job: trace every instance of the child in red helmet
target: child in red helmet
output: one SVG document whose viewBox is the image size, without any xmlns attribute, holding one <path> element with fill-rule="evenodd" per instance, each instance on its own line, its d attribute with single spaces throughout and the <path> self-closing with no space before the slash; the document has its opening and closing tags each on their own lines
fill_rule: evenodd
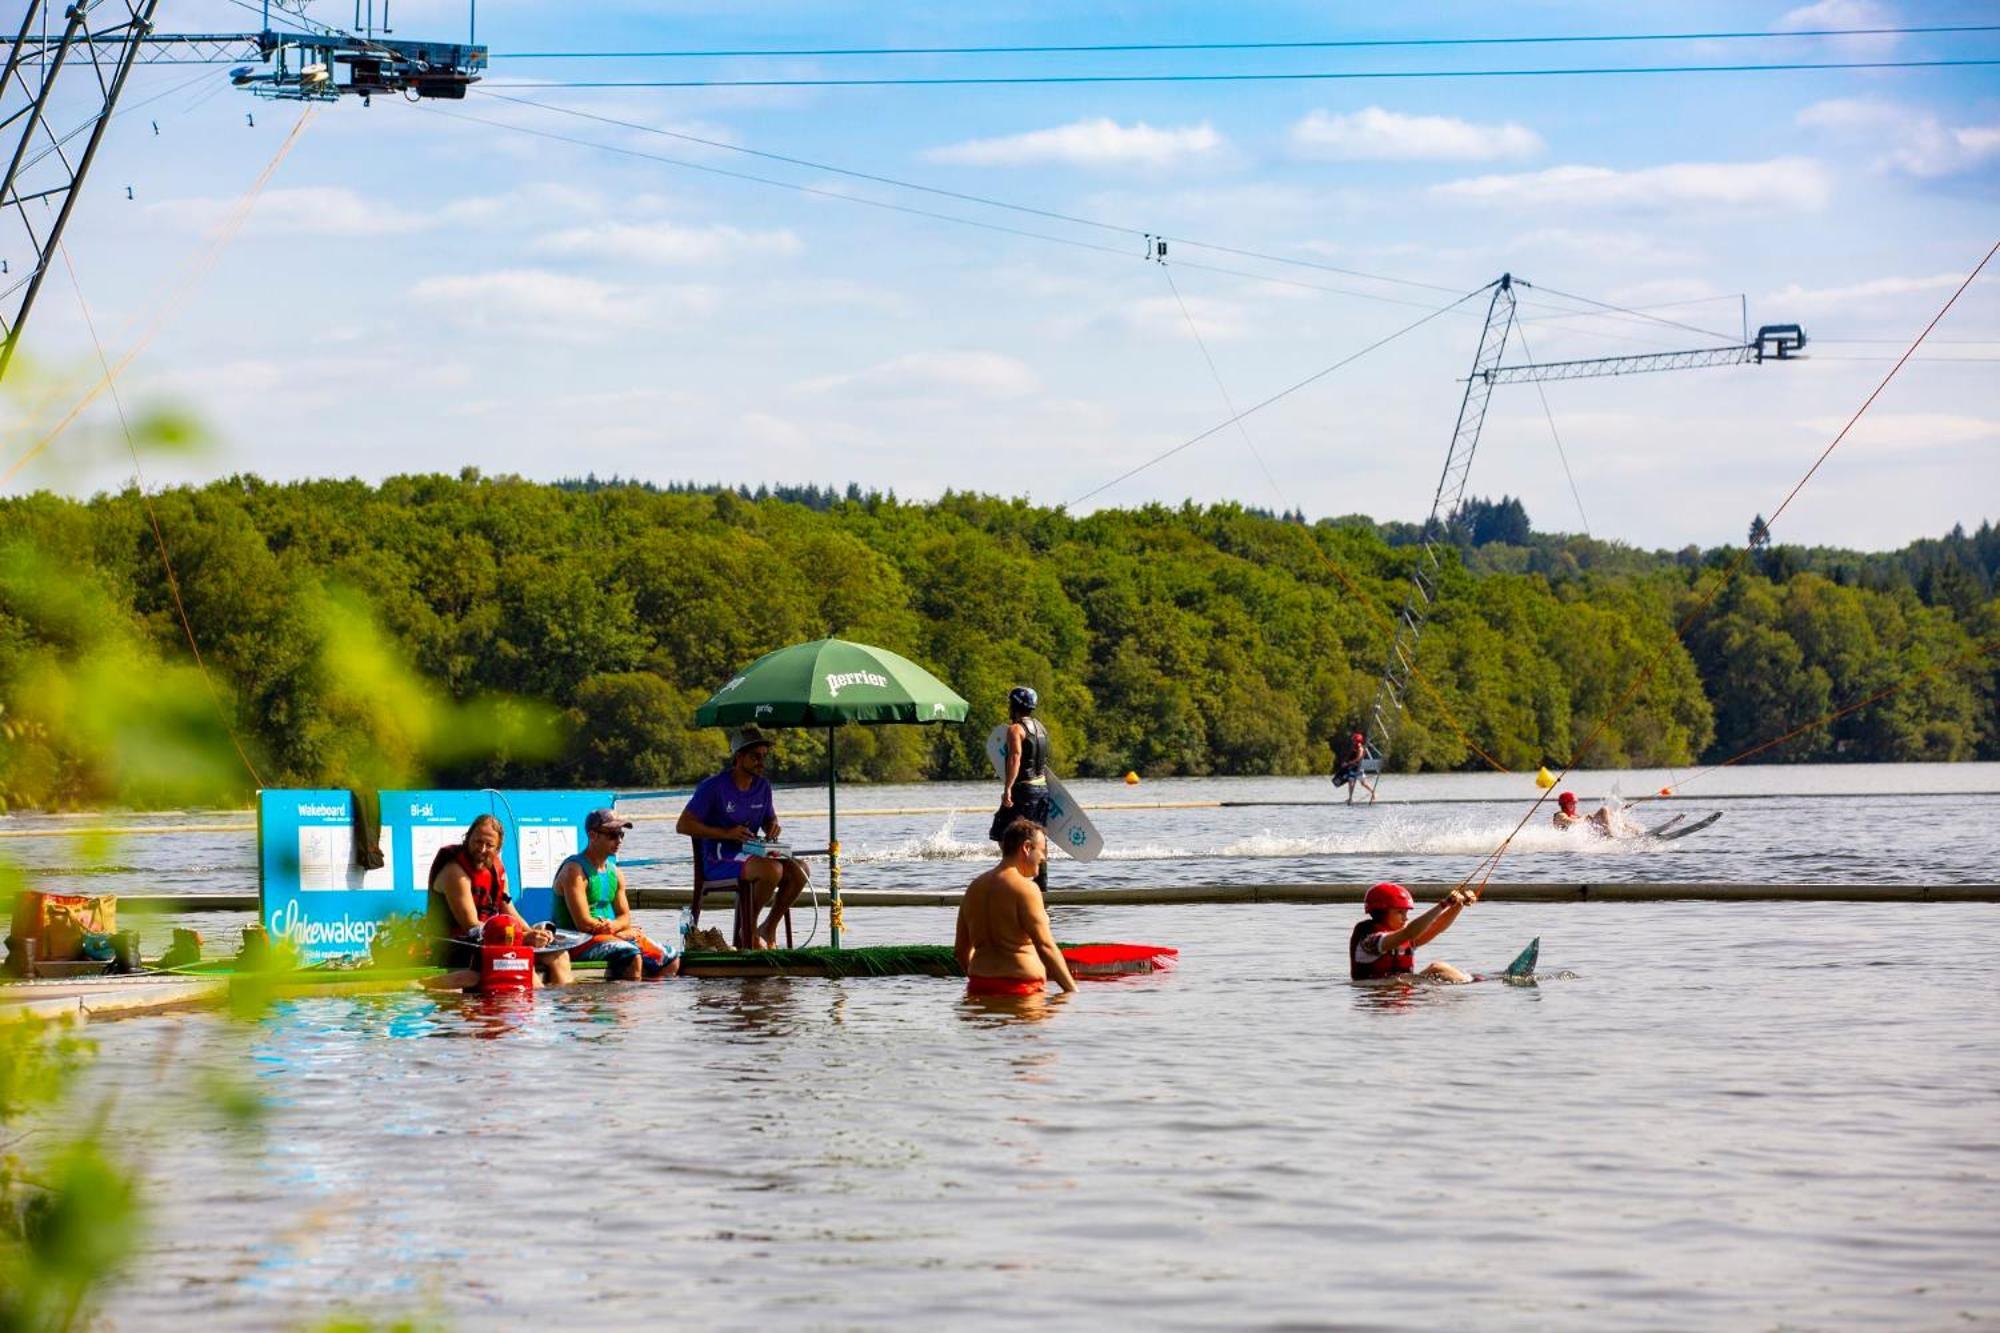
<svg viewBox="0 0 2000 1333">
<path fill-rule="evenodd" d="M 1356 924 L 1350 938 L 1350 975 L 1353 980 L 1376 980 L 1414 973 L 1414 950 L 1448 929 L 1463 908 L 1477 899 L 1475 891 L 1465 888 L 1453 889 L 1445 899 L 1411 920 L 1415 904 L 1412 895 L 1401 885 L 1387 882 L 1374 885 L 1363 901 L 1368 918 Z M 1429 963 L 1418 975 L 1427 979 L 1457 983 L 1471 981 L 1470 975 L 1442 961 Z"/>
</svg>

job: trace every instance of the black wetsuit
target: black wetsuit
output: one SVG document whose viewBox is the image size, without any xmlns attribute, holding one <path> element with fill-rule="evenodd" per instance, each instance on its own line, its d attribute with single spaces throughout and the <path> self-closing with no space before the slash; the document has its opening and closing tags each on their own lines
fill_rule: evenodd
<svg viewBox="0 0 2000 1333">
<path fill-rule="evenodd" d="M 1047 776 L 1050 745 L 1047 729 L 1033 716 L 1017 719 L 1022 729 L 1020 762 L 1015 781 L 1010 790 L 1011 804 L 997 810 L 990 829 L 989 837 L 997 842 L 1006 825 L 1017 819 L 1024 819 L 1046 829 L 1049 806 Z M 1047 873 L 1045 864 L 1036 874 L 1037 883 L 1046 894 Z"/>
</svg>

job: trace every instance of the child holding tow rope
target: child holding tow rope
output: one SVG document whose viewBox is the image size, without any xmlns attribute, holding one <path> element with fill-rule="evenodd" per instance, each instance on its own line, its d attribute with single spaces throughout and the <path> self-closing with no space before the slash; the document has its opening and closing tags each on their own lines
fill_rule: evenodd
<svg viewBox="0 0 2000 1333">
<path fill-rule="evenodd" d="M 1371 888 L 1363 901 L 1368 917 L 1355 925 L 1350 938 L 1350 975 L 1352 980 L 1378 980 L 1414 974 L 1414 950 L 1448 929 L 1462 909 L 1478 899 L 1476 891 L 1467 887 L 1454 888 L 1444 899 L 1415 918 L 1409 917 L 1415 906 L 1413 896 L 1402 885 L 1386 881 Z M 1450 964 L 1436 960 L 1414 975 L 1441 982 L 1465 983 L 1473 978 Z"/>
</svg>

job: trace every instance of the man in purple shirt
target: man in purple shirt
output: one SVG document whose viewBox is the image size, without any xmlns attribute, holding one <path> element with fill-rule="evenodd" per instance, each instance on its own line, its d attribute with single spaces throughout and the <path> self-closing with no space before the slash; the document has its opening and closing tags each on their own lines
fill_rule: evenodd
<svg viewBox="0 0 2000 1333">
<path fill-rule="evenodd" d="M 704 877 L 708 883 L 738 881 L 752 892 L 755 906 L 768 911 L 755 930 L 754 948 L 774 948 L 780 920 L 805 887 L 805 867 L 792 859 L 744 854 L 743 842 L 754 840 L 776 841 L 780 835 L 771 785 L 762 773 L 775 740 L 770 733 L 752 723 L 737 730 L 732 737 L 733 758 L 730 767 L 700 783 L 677 821 L 677 832 L 698 839 Z"/>
</svg>

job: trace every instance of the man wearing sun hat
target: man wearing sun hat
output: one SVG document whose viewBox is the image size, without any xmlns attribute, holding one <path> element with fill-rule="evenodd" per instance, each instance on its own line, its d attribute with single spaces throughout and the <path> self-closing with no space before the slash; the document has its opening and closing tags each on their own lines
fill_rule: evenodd
<svg viewBox="0 0 2000 1333">
<path fill-rule="evenodd" d="M 753 722 L 731 732 L 731 766 L 703 781 L 692 795 L 677 822 L 677 832 L 699 840 L 705 882 L 713 883 L 736 881 L 750 888 L 756 907 L 769 910 L 755 929 L 754 948 L 774 948 L 779 922 L 805 886 L 805 868 L 794 859 L 745 854 L 743 843 L 754 840 L 775 841 L 781 836 L 771 785 L 762 774 L 776 737 Z"/>
</svg>

